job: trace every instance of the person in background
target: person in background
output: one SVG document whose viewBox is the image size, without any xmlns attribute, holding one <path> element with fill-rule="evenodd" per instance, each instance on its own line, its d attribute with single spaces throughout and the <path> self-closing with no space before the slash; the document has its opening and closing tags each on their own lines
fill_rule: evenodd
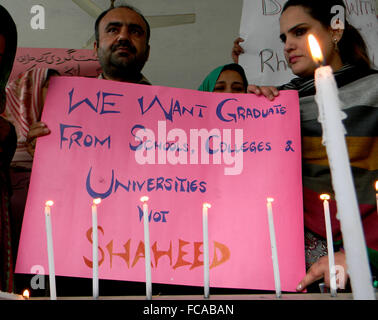
<svg viewBox="0 0 378 320">
<path fill-rule="evenodd" d="M 376 209 L 374 184 L 378 177 L 378 71 L 371 67 L 366 45 L 359 32 L 345 20 L 344 28 L 334 29 L 330 25 L 333 17 L 331 8 L 336 5 L 342 6 L 345 13 L 345 6 L 342 0 L 319 1 L 311 0 L 288 0 L 283 7 L 280 19 L 280 38 L 284 45 L 284 54 L 290 68 L 297 77 L 288 83 L 277 87 L 249 85 L 248 91 L 272 100 L 279 95 L 279 90 L 297 90 L 300 98 L 301 131 L 302 141 L 302 166 L 305 234 L 305 250 L 307 273 L 298 285 L 297 291 L 301 291 L 323 278 L 327 286 L 329 286 L 329 275 L 325 225 L 322 204 L 318 197 L 322 193 L 328 193 L 335 200 L 326 150 L 322 142 L 322 129 L 318 120 L 318 109 L 315 99 L 314 72 L 317 66 L 313 60 L 307 42 L 307 36 L 312 32 L 320 44 L 326 63 L 331 66 L 336 80 L 343 111 L 348 117 L 343 121 L 347 132 L 346 139 L 354 182 L 361 216 L 372 274 L 376 277 L 378 268 L 378 217 Z M 335 250 L 335 263 L 347 270 L 345 255 L 342 246 L 342 236 L 339 222 L 333 213 L 331 220 Z M 242 52 L 236 39 L 234 43 L 233 55 L 234 59 Z M 337 213 L 336 202 L 331 200 L 331 212 Z"/>
<path fill-rule="evenodd" d="M 15 128 L 11 123 L 0 116 L 0 291 L 13 292 L 13 259 L 11 241 L 11 210 L 10 206 L 11 186 L 9 174 L 9 167 L 16 148 L 17 138 Z M 0 114 L 4 111 L 6 99 L 5 88 L 12 69 L 17 47 L 17 31 L 16 26 L 12 18 L 6 9 L 0 5 Z"/>
<path fill-rule="evenodd" d="M 200 91 L 214 92 L 233 93 L 246 93 L 247 91 L 248 81 L 245 74 L 244 69 L 239 64 L 234 63 L 216 67 L 204 80 L 198 89 Z"/>
<path fill-rule="evenodd" d="M 19 74 L 16 79 L 8 83 L 5 89 L 6 95 L 6 102 L 5 109 L 1 116 L 13 124 L 16 130 L 17 136 L 17 147 L 10 166 L 10 176 L 12 188 L 11 206 L 12 216 L 12 224 L 11 226 L 13 255 L 14 263 L 16 262 L 17 252 L 23 217 L 27 196 L 33 160 L 33 158 L 28 149 L 32 147 L 27 142 L 27 135 L 30 128 L 33 124 L 40 121 L 43 107 L 49 83 L 51 76 L 60 75 L 55 69 L 39 68 L 35 68 Z"/>
</svg>

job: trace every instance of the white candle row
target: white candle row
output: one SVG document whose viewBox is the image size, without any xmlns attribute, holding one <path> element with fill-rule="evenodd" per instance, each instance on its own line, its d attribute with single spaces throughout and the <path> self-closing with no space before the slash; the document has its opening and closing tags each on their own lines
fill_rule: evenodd
<svg viewBox="0 0 378 320">
<path fill-rule="evenodd" d="M 101 199 L 94 199 L 92 206 L 92 274 L 93 294 L 93 298 L 96 299 L 99 297 L 99 285 L 98 262 L 98 231 L 97 206 L 101 201 Z M 144 233 L 145 257 L 146 290 L 146 297 L 148 300 L 152 299 L 151 263 L 150 250 L 149 226 L 148 213 L 148 197 L 145 196 L 140 199 L 143 203 Z M 50 297 L 52 300 L 56 300 L 55 273 L 51 224 L 51 207 L 54 203 L 51 201 L 47 201 L 45 206 L 46 226 L 49 271 L 50 291 Z M 204 294 L 205 298 L 209 298 L 209 258 L 208 235 L 208 209 L 212 206 L 206 202 L 203 206 L 203 236 L 204 258 Z"/>
<path fill-rule="evenodd" d="M 330 280 L 331 296 L 336 296 L 337 292 L 336 277 L 336 271 L 334 259 L 333 242 L 329 206 L 330 195 L 322 194 L 319 198 L 323 200 L 323 205 L 326 229 Z M 51 220 L 51 207 L 54 201 L 48 200 L 45 205 L 45 215 L 47 242 L 49 273 L 50 295 L 50 300 L 56 300 L 56 289 L 54 259 Z M 98 233 L 97 206 L 101 201 L 101 199 L 94 199 L 92 206 L 92 244 L 93 266 L 92 264 L 93 274 L 92 278 L 93 286 L 93 298 L 97 299 L 99 295 L 98 255 Z M 281 295 L 281 288 L 279 267 L 275 233 L 272 204 L 273 198 L 267 197 L 267 208 L 271 248 L 275 287 L 276 295 L 279 299 Z M 146 291 L 146 296 L 148 300 L 152 299 L 151 263 L 148 212 L 148 197 L 145 196 L 140 199 L 143 203 L 145 255 Z M 208 203 L 204 203 L 202 213 L 203 219 L 203 235 L 204 277 L 204 297 L 209 299 L 209 254 L 208 231 L 208 210 L 212 206 Z M 377 210 L 378 212 L 378 180 L 375 184 L 376 192 Z"/>
<path fill-rule="evenodd" d="M 45 220 L 47 240 L 47 247 L 48 259 L 49 273 L 50 295 L 50 300 L 56 300 L 56 291 L 55 270 L 54 259 L 53 240 L 52 236 L 51 213 L 51 206 L 53 205 L 53 201 L 50 200 L 45 203 Z M 97 206 L 101 201 L 101 199 L 94 199 L 92 206 L 92 266 L 92 270 L 93 298 L 97 299 L 99 296 L 99 287 L 98 264 L 98 233 L 97 210 Z"/>
</svg>

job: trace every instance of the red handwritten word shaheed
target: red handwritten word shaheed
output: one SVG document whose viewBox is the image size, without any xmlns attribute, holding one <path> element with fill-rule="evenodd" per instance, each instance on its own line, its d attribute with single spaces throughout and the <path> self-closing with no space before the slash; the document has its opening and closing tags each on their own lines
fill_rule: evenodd
<svg viewBox="0 0 378 320">
<path fill-rule="evenodd" d="M 176 263 L 172 266 L 173 259 L 172 252 L 172 242 L 171 240 L 167 251 L 160 251 L 157 247 L 157 242 L 154 243 L 151 248 L 154 259 L 154 263 L 151 264 L 153 268 L 157 268 L 159 259 L 164 256 L 169 257 L 170 265 L 174 269 L 185 266 L 190 266 L 189 271 L 204 264 L 199 258 L 204 253 L 200 250 L 203 242 L 193 242 L 192 248 L 193 252 L 193 261 L 188 261 L 183 258 L 189 253 L 183 248 L 191 243 L 190 242 L 178 239 L 178 243 Z M 124 260 L 128 269 L 130 266 L 131 250 L 130 252 L 131 239 L 127 239 L 129 240 L 123 244 L 124 252 L 122 253 L 114 253 L 113 248 L 113 239 L 106 245 L 106 249 L 109 255 L 110 268 L 112 268 L 113 258 L 115 256 L 119 257 Z M 224 263 L 230 259 L 230 251 L 227 246 L 218 242 L 214 241 L 214 250 L 213 259 L 210 268 L 216 267 Z M 131 268 L 132 268 L 136 265 L 140 258 L 144 258 L 144 245 L 143 241 L 139 241 L 139 242 L 132 259 Z M 99 267 L 105 260 L 105 253 L 103 248 L 99 246 L 99 250 L 101 254 L 101 258 L 99 260 Z M 89 242 L 92 243 L 92 227 L 87 231 L 86 236 Z M 83 256 L 84 262 L 89 268 L 92 268 L 92 261 Z M 104 234 L 104 229 L 100 226 L 97 228 Z M 220 252 L 220 258 L 217 256 Z"/>
</svg>

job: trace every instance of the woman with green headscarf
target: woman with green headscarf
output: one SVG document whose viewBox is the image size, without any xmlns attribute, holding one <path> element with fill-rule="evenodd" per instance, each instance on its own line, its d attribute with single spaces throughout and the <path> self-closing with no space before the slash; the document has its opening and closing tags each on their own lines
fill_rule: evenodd
<svg viewBox="0 0 378 320">
<path fill-rule="evenodd" d="M 198 89 L 200 91 L 214 92 L 235 93 L 246 93 L 247 91 L 248 82 L 243 68 L 239 64 L 233 63 L 215 68 L 204 80 Z"/>
<path fill-rule="evenodd" d="M 11 188 L 9 174 L 9 166 L 16 148 L 17 139 L 14 126 L 9 122 L 0 116 L 0 291 L 13 292 L 13 262 L 10 229 L 10 200 Z M 5 8 L 0 5 L 0 114 L 4 111 L 6 98 L 5 87 L 12 69 L 17 47 L 17 33 L 16 26 L 12 18 Z"/>
</svg>

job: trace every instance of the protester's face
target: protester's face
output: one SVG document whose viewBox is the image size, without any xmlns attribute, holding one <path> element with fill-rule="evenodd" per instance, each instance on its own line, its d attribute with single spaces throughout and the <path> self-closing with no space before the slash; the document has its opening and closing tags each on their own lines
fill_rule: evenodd
<svg viewBox="0 0 378 320">
<path fill-rule="evenodd" d="M 236 71 L 232 70 L 224 70 L 226 71 L 222 71 L 217 80 L 214 88 L 213 92 L 234 93 L 243 93 L 245 92 L 243 83 L 243 79 L 241 75 Z"/>
<path fill-rule="evenodd" d="M 3 58 L 3 56 L 5 52 L 5 38 L 4 36 L 0 34 L 0 66 Z"/>
<path fill-rule="evenodd" d="M 95 43 L 95 49 L 104 73 L 106 77 L 111 79 L 116 78 L 123 73 L 137 73 L 141 71 L 148 58 L 149 52 L 149 46 L 147 43 L 147 25 L 139 14 L 127 8 L 117 8 L 108 12 L 102 19 L 99 24 L 99 43 Z"/>
<path fill-rule="evenodd" d="M 289 66 L 294 74 L 301 77 L 310 76 L 314 73 L 315 68 L 317 67 L 312 57 L 309 47 L 307 37 L 311 33 L 315 36 L 321 48 L 324 57 L 328 65 L 330 65 L 335 70 L 341 67 L 341 61 L 339 55 L 334 49 L 334 45 L 332 40 L 335 36 L 339 40 L 342 36 L 333 32 L 331 28 L 327 28 L 322 25 L 321 22 L 311 17 L 302 6 L 291 6 L 284 11 L 280 18 L 280 37 L 284 44 L 284 54 Z"/>
</svg>

